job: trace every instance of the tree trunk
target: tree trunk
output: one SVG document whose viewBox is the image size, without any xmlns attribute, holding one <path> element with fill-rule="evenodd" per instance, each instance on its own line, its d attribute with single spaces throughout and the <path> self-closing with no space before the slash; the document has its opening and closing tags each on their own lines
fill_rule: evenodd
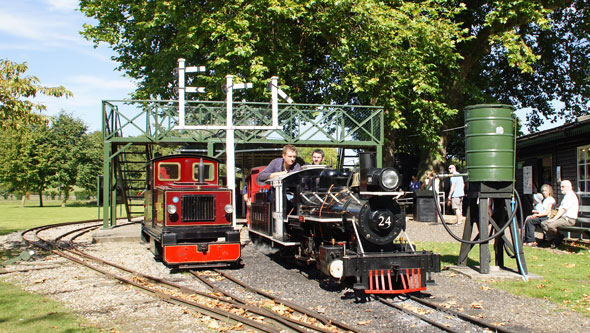
<svg viewBox="0 0 590 333">
<path fill-rule="evenodd" d="M 23 194 L 21 201 L 21 206 L 19 207 L 24 208 L 24 204 L 26 199 L 26 194 L 27 193 Z"/>
<path fill-rule="evenodd" d="M 69 196 L 69 191 L 65 190 L 63 192 L 63 198 L 61 206 L 63 208 L 67 207 L 66 206 L 67 199 Z"/>
<path fill-rule="evenodd" d="M 43 207 L 43 191 L 41 188 L 39 191 L 39 207 Z"/>
</svg>

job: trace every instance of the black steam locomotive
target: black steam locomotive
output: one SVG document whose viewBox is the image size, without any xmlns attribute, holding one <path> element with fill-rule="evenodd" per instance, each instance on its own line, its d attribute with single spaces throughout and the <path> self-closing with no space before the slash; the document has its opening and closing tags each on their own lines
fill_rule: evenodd
<svg viewBox="0 0 590 333">
<path fill-rule="evenodd" d="M 374 157 L 369 154 L 361 154 L 360 170 L 356 173 L 347 170 L 329 169 L 323 166 L 304 166 L 302 170 L 269 180 L 270 191 L 261 186 L 254 172 L 250 178 L 248 188 L 260 188 L 258 192 L 250 191 L 251 208 L 248 224 L 251 238 L 270 242 L 275 246 L 290 248 L 297 259 L 316 264 L 321 272 L 339 281 L 352 286 L 357 294 L 397 294 L 426 290 L 426 284 L 432 282 L 431 272 L 440 272 L 440 255 L 425 251 L 416 251 L 410 243 L 396 240 L 406 227 L 406 215 L 397 201 L 407 193 L 399 190 L 401 180 L 398 171 L 393 168 L 374 168 Z"/>
</svg>

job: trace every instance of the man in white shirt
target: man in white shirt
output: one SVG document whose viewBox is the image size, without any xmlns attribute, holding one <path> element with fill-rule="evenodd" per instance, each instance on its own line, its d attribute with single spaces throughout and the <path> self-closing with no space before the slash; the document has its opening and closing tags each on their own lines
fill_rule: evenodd
<svg viewBox="0 0 590 333">
<path fill-rule="evenodd" d="M 460 177 L 455 165 L 450 165 L 448 169 L 450 173 L 454 175 L 450 180 L 451 184 L 451 188 L 449 192 L 448 202 L 452 208 L 455 212 L 456 218 L 456 224 L 462 224 L 462 211 L 463 197 L 465 196 L 464 189 L 464 181 L 461 175 Z"/>
<path fill-rule="evenodd" d="M 573 189 L 572 184 L 569 180 L 563 180 L 560 185 L 562 194 L 564 195 L 557 213 L 554 217 L 542 222 L 541 227 L 545 233 L 547 241 L 549 241 L 554 245 L 558 245 L 562 238 L 558 236 L 558 227 L 563 226 L 570 226 L 574 225 L 578 216 L 579 208 L 579 201 Z"/>
</svg>

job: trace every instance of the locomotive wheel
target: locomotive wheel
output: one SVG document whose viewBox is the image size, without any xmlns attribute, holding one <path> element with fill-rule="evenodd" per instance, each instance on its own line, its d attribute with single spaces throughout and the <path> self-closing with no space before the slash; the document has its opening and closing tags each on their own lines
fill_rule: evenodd
<svg viewBox="0 0 590 333">
<path fill-rule="evenodd" d="M 404 215 L 399 208 L 399 206 L 393 205 L 377 207 L 372 207 L 371 203 L 367 203 L 362 208 L 357 222 L 359 229 L 360 236 L 368 242 L 379 246 L 391 244 L 393 241 L 405 227 L 405 222 Z"/>
</svg>

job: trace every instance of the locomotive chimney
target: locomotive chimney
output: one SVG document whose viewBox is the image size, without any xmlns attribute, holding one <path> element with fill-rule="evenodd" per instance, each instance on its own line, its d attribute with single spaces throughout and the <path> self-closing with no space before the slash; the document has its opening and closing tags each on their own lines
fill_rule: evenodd
<svg viewBox="0 0 590 333">
<path fill-rule="evenodd" d="M 372 168 L 376 167 L 376 152 L 360 152 L 359 155 L 360 177 L 360 191 L 362 192 L 367 191 L 367 181 L 368 171 Z"/>
</svg>

